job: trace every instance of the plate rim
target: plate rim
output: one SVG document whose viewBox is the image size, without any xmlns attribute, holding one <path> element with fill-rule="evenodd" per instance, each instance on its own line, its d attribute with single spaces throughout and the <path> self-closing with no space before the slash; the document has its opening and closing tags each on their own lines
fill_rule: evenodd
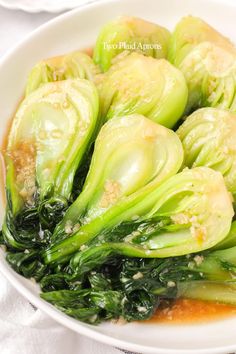
<svg viewBox="0 0 236 354">
<path fill-rule="evenodd" d="M 20 278 L 26 279 L 25 278 L 16 273 L 8 264 L 5 258 L 5 252 L 0 248 L 0 272 L 18 292 L 39 309 L 59 323 L 75 332 L 102 343 L 115 347 L 124 349 L 130 351 L 140 352 L 150 354 L 212 354 L 214 350 L 214 354 L 231 353 L 236 351 L 236 339 L 235 344 L 227 346 L 220 346 L 203 349 L 173 349 L 153 347 L 148 347 L 144 345 L 134 343 L 112 337 L 108 334 L 104 334 L 95 330 L 93 326 L 85 324 L 66 315 L 47 302 L 36 295 L 21 282 Z M 116 3 L 120 0 L 93 0 L 65 13 L 63 13 L 41 25 L 28 34 L 14 46 L 3 55 L 0 58 L 0 69 L 16 51 L 26 44 L 32 38 L 39 33 L 59 22 L 63 22 L 63 20 L 72 16 L 77 13 L 86 12 L 89 7 L 94 8 L 111 3 Z M 236 9 L 236 2 L 225 0 L 208 0 L 209 2 L 216 3 L 220 3 L 230 7 Z M 128 0 L 135 2 L 135 0 Z"/>
<path fill-rule="evenodd" d="M 25 12 L 34 14 L 42 12 L 54 13 L 54 14 L 62 12 L 76 8 L 82 7 L 86 5 L 100 0 L 82 0 L 81 4 L 73 5 L 67 4 L 69 5 L 63 4 L 65 5 L 56 5 L 56 4 L 52 6 L 43 5 L 45 6 L 40 6 L 40 2 L 37 7 L 32 7 L 28 5 L 21 3 L 15 4 L 17 3 L 10 3 L 6 0 L 0 0 L 0 6 L 1 6 L 6 9 L 11 10 L 20 10 Z"/>
<path fill-rule="evenodd" d="M 236 350 L 236 345 L 224 346 L 205 349 L 171 349 L 165 348 L 149 347 L 129 342 L 109 336 L 108 334 L 104 334 L 96 331 L 92 325 L 84 325 L 84 323 L 78 320 L 72 318 L 63 313 L 52 305 L 30 291 L 14 274 L 14 269 L 7 269 L 11 266 L 7 264 L 5 259 L 2 260 L 0 255 L 0 271 L 16 290 L 35 306 L 38 309 L 42 311 L 57 322 L 79 334 L 86 336 L 86 337 L 122 350 L 123 349 L 137 353 L 156 354 L 212 354 L 214 349 L 214 354 L 231 353 Z M 80 332 L 75 327 L 79 326 Z M 4 256 L 5 251 L 1 250 Z M 23 276 L 16 274 L 20 277 L 24 278 Z M 72 324 L 75 323 L 75 326 Z"/>
</svg>

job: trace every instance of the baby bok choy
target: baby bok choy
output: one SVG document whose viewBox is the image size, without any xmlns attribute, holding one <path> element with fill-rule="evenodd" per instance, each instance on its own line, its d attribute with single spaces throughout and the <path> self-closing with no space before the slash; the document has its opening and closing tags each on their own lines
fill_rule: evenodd
<svg viewBox="0 0 236 354">
<path fill-rule="evenodd" d="M 236 268 L 236 246 L 226 249 L 214 251 L 206 255 L 201 255 L 201 258 L 198 257 L 197 261 L 199 265 L 197 268 L 200 273 L 199 281 L 193 281 L 180 283 L 178 289 L 179 296 L 182 296 L 188 298 L 197 299 L 216 302 L 236 305 L 236 286 L 235 282 Z M 189 264 L 190 269 L 194 264 Z"/>
<path fill-rule="evenodd" d="M 236 304 L 236 284 L 233 278 L 232 281 L 221 282 L 217 281 L 199 281 L 183 283 L 179 283 L 178 292 L 179 296 L 186 298 L 218 303 L 227 304 L 235 306 Z"/>
<path fill-rule="evenodd" d="M 189 91 L 189 97 L 186 112 L 204 106 L 218 107 L 236 111 L 235 87 L 236 69 L 236 49 L 229 40 L 216 31 L 200 19 L 190 16 L 180 21 L 175 30 L 171 40 L 169 59 L 183 72 L 187 82 Z"/>
<path fill-rule="evenodd" d="M 167 60 L 163 59 L 158 60 L 138 53 L 132 53 L 120 59 L 115 62 L 106 73 L 102 74 L 100 78 L 97 82 L 100 97 L 102 117 L 107 120 L 117 116 L 122 116 L 126 114 L 137 113 L 142 114 L 154 121 L 167 127 L 172 128 L 181 116 L 185 108 L 188 96 L 188 92 L 185 80 L 182 73 L 168 62 Z"/>
<path fill-rule="evenodd" d="M 231 227 L 230 231 L 226 237 L 219 243 L 213 248 L 218 250 L 224 249 L 231 248 L 236 246 L 236 221 L 233 221 L 231 225 Z"/>
<path fill-rule="evenodd" d="M 41 224 L 46 227 L 57 222 L 63 211 L 67 207 L 67 203 L 70 198 L 74 176 L 83 156 L 91 141 L 98 123 L 98 109 L 99 103 L 97 91 L 94 85 L 87 80 L 75 79 L 45 84 L 24 99 L 16 113 L 10 131 L 5 156 L 7 174 L 6 179 L 7 207 L 5 220 L 2 231 L 6 245 L 12 248 L 23 249 L 42 241 Z M 24 228 L 29 228 L 28 233 Z"/>
<path fill-rule="evenodd" d="M 181 19 L 177 25 L 172 35 L 170 40 L 170 44 L 168 52 L 168 58 L 174 65 L 179 66 L 185 57 L 199 44 L 203 42 L 210 42 L 216 45 L 229 51 L 235 52 L 235 48 L 231 41 L 216 30 L 207 23 L 201 19 L 197 17 L 191 16 L 186 16 Z"/>
<path fill-rule="evenodd" d="M 93 58 L 95 63 L 99 64 L 103 71 L 107 71 L 111 65 L 114 57 L 124 51 L 135 51 L 156 58 L 164 58 L 167 56 L 168 46 L 170 35 L 169 31 L 163 27 L 138 18 L 127 16 L 122 16 L 108 23 L 102 28 L 96 42 Z"/>
<path fill-rule="evenodd" d="M 98 66 L 94 64 L 92 58 L 85 53 L 80 51 L 76 51 L 63 56 L 54 57 L 44 60 L 35 65 L 32 69 L 28 77 L 26 88 L 26 96 L 35 90 L 43 84 L 50 82 L 60 81 L 68 79 L 74 79 L 78 78 L 83 79 L 94 81 L 96 75 L 100 73 L 100 70 Z"/>
<path fill-rule="evenodd" d="M 120 207 L 118 207 L 117 212 L 123 212 L 122 200 L 126 197 L 130 196 L 130 203 L 132 204 L 133 197 L 136 191 L 141 198 L 145 195 L 153 188 L 178 171 L 183 161 L 183 155 L 182 146 L 176 134 L 172 131 L 162 126 L 155 123 L 141 115 L 135 114 L 127 116 L 114 118 L 106 123 L 101 129 L 97 137 L 90 167 L 82 192 L 66 212 L 64 218 L 58 225 L 51 240 L 56 241 L 74 232 L 83 224 L 88 223 L 92 220 L 98 218 L 107 210 L 111 208 L 120 201 Z"/>
<path fill-rule="evenodd" d="M 236 167 L 236 147 L 235 143 L 236 139 L 236 115 L 229 111 L 213 108 L 203 108 L 196 111 L 189 116 L 179 128 L 177 132 L 183 145 L 184 151 L 184 165 L 190 168 L 200 166 L 206 166 L 218 171 L 221 172 L 224 177 L 227 188 L 234 195 L 236 192 L 236 175 L 235 171 Z"/>
<path fill-rule="evenodd" d="M 159 186 L 152 188 L 146 196 L 139 193 L 143 197 L 134 203 L 125 202 L 116 205 L 101 216 L 83 227 L 71 237 L 51 247 L 45 252 L 44 257 L 46 263 L 62 261 L 66 256 L 80 250 L 71 261 L 74 268 L 82 269 L 81 257 L 87 261 L 93 260 L 97 257 L 100 260 L 114 254 L 119 254 L 131 257 L 154 258 L 172 257 L 199 252 L 212 247 L 225 238 L 229 231 L 234 213 L 230 196 L 226 188 L 223 177 L 220 173 L 206 167 L 199 167 L 191 170 L 187 169 L 171 177 Z M 136 222 L 131 218 L 137 218 Z"/>
<path fill-rule="evenodd" d="M 44 291 L 40 297 L 50 302 L 69 315 L 89 323 L 97 323 L 105 319 L 123 317 L 126 321 L 149 319 L 163 300 L 168 301 L 171 308 L 171 302 L 179 297 L 184 297 L 232 304 L 236 305 L 235 286 L 236 265 L 235 258 L 236 247 L 224 250 L 211 252 L 207 251 L 184 256 L 161 259 L 157 258 L 130 258 L 114 256 L 103 263 L 98 261 L 94 268 L 83 268 L 83 272 L 75 282 L 66 280 L 64 285 L 58 283 L 58 274 L 43 278 L 41 284 Z M 93 262 L 96 263 L 96 257 Z"/>
</svg>

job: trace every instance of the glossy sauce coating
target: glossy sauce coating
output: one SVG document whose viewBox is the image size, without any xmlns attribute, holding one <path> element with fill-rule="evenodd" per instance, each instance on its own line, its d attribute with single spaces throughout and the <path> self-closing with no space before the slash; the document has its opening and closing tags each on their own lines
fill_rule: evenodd
<svg viewBox="0 0 236 354">
<path fill-rule="evenodd" d="M 236 316 L 236 306 L 229 305 L 203 301 L 200 300 L 184 299 L 181 298 L 168 305 L 161 308 L 157 310 L 153 317 L 149 320 L 144 322 L 151 323 L 159 323 L 178 324 L 206 322 L 223 319 L 232 316 Z"/>
<path fill-rule="evenodd" d="M 179 324 L 196 323 L 212 321 L 230 317 L 236 315 L 236 306 L 233 306 L 224 304 L 214 303 L 198 300 L 187 299 L 181 298 L 168 305 L 164 305 L 160 308 L 158 308 L 156 312 L 151 319 L 144 321 L 146 323 L 158 323 Z M 0 186 L 3 197 L 4 206 L 6 202 L 5 197 L 5 172 L 4 155 L 6 150 L 7 144 L 8 136 L 12 123 L 15 111 L 11 119 L 9 119 L 6 129 L 5 135 L 2 142 L 0 146 Z M 93 47 L 82 49 L 83 53 L 84 52 L 92 58 L 93 52 Z M 60 59 L 60 55 L 51 59 L 54 64 Z M 19 103 L 24 99 L 22 98 Z M 17 107 L 20 105 L 18 103 Z"/>
</svg>

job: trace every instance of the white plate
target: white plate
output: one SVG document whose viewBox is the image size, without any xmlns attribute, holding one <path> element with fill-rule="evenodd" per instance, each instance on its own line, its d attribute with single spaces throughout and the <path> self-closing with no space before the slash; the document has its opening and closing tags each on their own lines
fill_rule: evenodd
<svg viewBox="0 0 236 354">
<path fill-rule="evenodd" d="M 39 60 L 43 58 L 56 55 L 76 49 L 89 47 L 93 43 L 102 24 L 118 15 L 126 14 L 139 16 L 166 26 L 171 29 L 174 25 L 183 15 L 192 14 L 203 18 L 235 41 L 236 37 L 235 26 L 236 6 L 212 0 L 188 0 L 183 1 L 175 0 L 115 0 L 95 3 L 62 15 L 35 31 L 1 60 L 0 65 L 0 115 L 1 119 L 0 130 L 0 141 L 4 137 L 9 119 L 12 115 L 22 95 L 27 75 L 31 67 Z M 47 303 L 40 299 L 38 287 L 15 273 L 4 260 L 4 253 L 0 251 L 0 270 L 18 290 L 35 305 L 59 322 L 75 331 L 105 343 L 137 352 L 158 354 L 207 354 L 228 353 L 236 351 L 236 338 L 235 334 L 236 318 L 221 320 L 212 323 L 191 325 L 173 325 L 133 323 L 121 326 L 108 323 L 95 327 L 80 322 L 66 316 Z M 0 212 L 3 216 L 3 207 L 0 207 Z"/>
<path fill-rule="evenodd" d="M 97 0 L 0 0 L 0 5 L 6 8 L 16 10 L 22 10 L 24 11 L 33 13 L 45 11 L 54 13 L 63 11 L 77 7 L 95 1 L 99 1 Z"/>
</svg>

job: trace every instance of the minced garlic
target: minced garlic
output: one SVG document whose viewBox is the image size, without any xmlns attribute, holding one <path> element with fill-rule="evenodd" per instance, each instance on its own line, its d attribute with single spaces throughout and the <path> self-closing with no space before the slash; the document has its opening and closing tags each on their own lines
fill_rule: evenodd
<svg viewBox="0 0 236 354">
<path fill-rule="evenodd" d="M 110 180 L 107 180 L 105 183 L 104 189 L 104 193 L 101 199 L 100 203 L 100 207 L 102 208 L 106 208 L 112 204 L 114 204 L 117 200 L 121 193 L 121 188 L 119 182 Z"/>
<path fill-rule="evenodd" d="M 136 272 L 138 273 L 134 274 L 132 278 L 135 280 L 143 278 L 143 274 L 140 272 Z"/>
</svg>

